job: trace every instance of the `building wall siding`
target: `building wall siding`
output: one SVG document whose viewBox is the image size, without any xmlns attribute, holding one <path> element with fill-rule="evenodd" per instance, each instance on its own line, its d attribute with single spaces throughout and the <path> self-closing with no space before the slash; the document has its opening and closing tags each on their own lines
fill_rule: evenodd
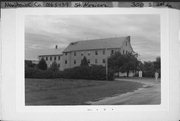
<svg viewBox="0 0 180 121">
<path fill-rule="evenodd" d="M 110 56 L 112 53 L 113 50 L 113 53 L 117 52 L 117 51 L 122 53 L 120 54 L 127 54 L 127 52 L 133 52 L 133 50 L 130 43 L 130 38 L 125 41 L 124 41 L 122 46 L 118 48 L 99 49 L 89 50 L 83 50 L 67 52 L 65 54 L 65 52 L 61 55 L 51 55 L 41 56 L 40 55 L 39 60 L 43 57 L 45 60 L 49 68 L 53 62 L 56 61 L 56 63 L 60 65 L 60 68 L 58 69 L 62 70 L 75 67 L 80 65 L 81 64 L 81 60 L 85 57 L 86 57 L 86 59 L 90 61 L 89 65 L 93 65 L 93 64 L 97 65 L 101 65 L 105 66 L 106 63 L 103 63 L 103 58 L 106 62 L 106 58 Z M 46 57 L 48 57 L 48 60 L 46 60 Z M 50 57 L 52 57 L 52 60 L 50 60 Z M 54 57 L 56 57 L 56 60 L 54 60 Z M 60 59 L 59 61 L 59 56 L 61 56 Z M 97 59 L 97 64 L 96 62 Z M 96 53 L 97 51 L 97 55 Z"/>
<path fill-rule="evenodd" d="M 43 58 L 46 62 L 48 68 L 51 66 L 54 61 L 59 65 L 59 69 L 61 65 L 62 56 L 61 58 L 61 55 L 44 55 L 45 56 L 41 55 L 43 56 L 39 56 L 39 60 L 41 60 Z M 59 61 L 59 56 L 60 56 L 60 60 Z M 56 56 L 56 61 L 55 59 Z M 49 59 L 52 58 L 51 60 Z M 47 58 L 47 59 L 46 60 L 46 58 Z"/>
</svg>

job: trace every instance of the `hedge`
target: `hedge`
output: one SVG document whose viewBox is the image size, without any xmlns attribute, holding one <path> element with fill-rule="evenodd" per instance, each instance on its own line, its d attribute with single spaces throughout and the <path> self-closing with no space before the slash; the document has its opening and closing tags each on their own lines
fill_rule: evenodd
<svg viewBox="0 0 180 121">
<path fill-rule="evenodd" d="M 25 78 L 58 78 L 75 79 L 81 79 L 98 80 L 106 80 L 106 71 L 105 67 L 98 65 L 95 65 L 91 66 L 80 66 L 69 69 L 65 69 L 64 71 L 53 71 L 49 69 L 47 70 L 40 70 L 36 68 L 32 68 L 28 67 L 25 68 Z M 112 70 L 108 70 L 108 80 L 114 80 L 114 74 Z"/>
</svg>

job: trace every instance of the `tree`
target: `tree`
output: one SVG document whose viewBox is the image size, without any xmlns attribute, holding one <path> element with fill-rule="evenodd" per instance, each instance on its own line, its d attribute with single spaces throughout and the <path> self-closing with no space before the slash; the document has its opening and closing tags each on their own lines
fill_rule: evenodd
<svg viewBox="0 0 180 121">
<path fill-rule="evenodd" d="M 135 71 L 134 72 L 139 69 L 140 60 L 139 62 L 136 56 L 137 55 L 134 55 L 130 53 L 126 54 L 128 55 L 124 55 L 123 60 L 123 64 L 120 68 L 121 73 L 122 72 L 126 72 L 127 74 L 127 78 L 129 76 L 129 72 L 131 71 Z"/>
<path fill-rule="evenodd" d="M 116 52 L 115 54 L 111 56 L 108 60 L 108 67 L 112 69 L 115 72 L 126 72 L 127 74 L 127 76 L 129 76 L 129 72 L 131 71 L 135 71 L 139 69 L 140 61 L 138 61 L 137 56 L 137 54 L 127 53 L 129 54 L 123 55 L 119 52 Z"/>
<path fill-rule="evenodd" d="M 154 67 L 154 63 L 151 61 L 146 61 L 148 62 L 145 61 L 143 65 L 143 75 L 146 77 L 153 77 L 155 72 Z"/>
<path fill-rule="evenodd" d="M 122 60 L 123 56 L 121 53 L 117 52 L 115 53 L 108 58 L 108 68 L 111 68 L 114 72 L 115 73 L 120 71 L 120 68 L 123 64 L 123 58 Z"/>
<path fill-rule="evenodd" d="M 155 62 L 154 60 L 154 65 L 155 71 L 158 71 L 159 73 L 161 66 L 161 59 L 162 58 L 158 57 L 157 57 Z"/>
<path fill-rule="evenodd" d="M 33 64 L 31 60 L 25 60 L 25 66 L 33 68 L 37 65 L 35 64 Z"/>
<path fill-rule="evenodd" d="M 160 75 L 161 71 L 161 58 L 159 57 L 157 57 L 155 61 L 145 61 L 143 64 L 143 69 L 142 67 L 143 73 L 143 75 L 146 77 L 154 77 L 155 72 L 158 72 Z"/>
<path fill-rule="evenodd" d="M 57 72 L 59 69 L 58 64 L 54 61 L 51 65 L 49 69 L 54 72 Z"/>
<path fill-rule="evenodd" d="M 42 70 L 47 70 L 47 65 L 44 59 L 43 58 L 39 61 L 38 66 L 38 68 Z"/>
<path fill-rule="evenodd" d="M 85 56 L 84 57 L 81 62 L 81 66 L 89 66 L 89 64 Z"/>
</svg>

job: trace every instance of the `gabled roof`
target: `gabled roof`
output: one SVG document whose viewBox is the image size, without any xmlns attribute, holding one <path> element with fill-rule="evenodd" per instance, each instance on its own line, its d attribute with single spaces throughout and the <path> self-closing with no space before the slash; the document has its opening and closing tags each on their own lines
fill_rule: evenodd
<svg viewBox="0 0 180 121">
<path fill-rule="evenodd" d="M 131 38 L 128 36 L 124 37 L 122 37 L 110 38 L 98 39 L 92 40 L 88 40 L 73 42 L 68 45 L 68 47 L 62 52 L 68 52 L 72 51 L 85 50 L 100 49 L 111 48 L 121 48 L 123 44 L 123 42 L 128 40 Z"/>
</svg>

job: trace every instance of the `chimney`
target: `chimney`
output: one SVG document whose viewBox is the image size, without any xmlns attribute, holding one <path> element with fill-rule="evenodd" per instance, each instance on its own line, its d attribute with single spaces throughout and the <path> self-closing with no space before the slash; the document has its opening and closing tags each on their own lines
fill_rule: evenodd
<svg viewBox="0 0 180 121">
<path fill-rule="evenodd" d="M 128 41 L 130 41 L 131 37 L 130 39 L 130 36 L 127 36 Z"/>
<path fill-rule="evenodd" d="M 58 49 L 58 45 L 57 46 L 56 44 L 55 49 Z"/>
</svg>

